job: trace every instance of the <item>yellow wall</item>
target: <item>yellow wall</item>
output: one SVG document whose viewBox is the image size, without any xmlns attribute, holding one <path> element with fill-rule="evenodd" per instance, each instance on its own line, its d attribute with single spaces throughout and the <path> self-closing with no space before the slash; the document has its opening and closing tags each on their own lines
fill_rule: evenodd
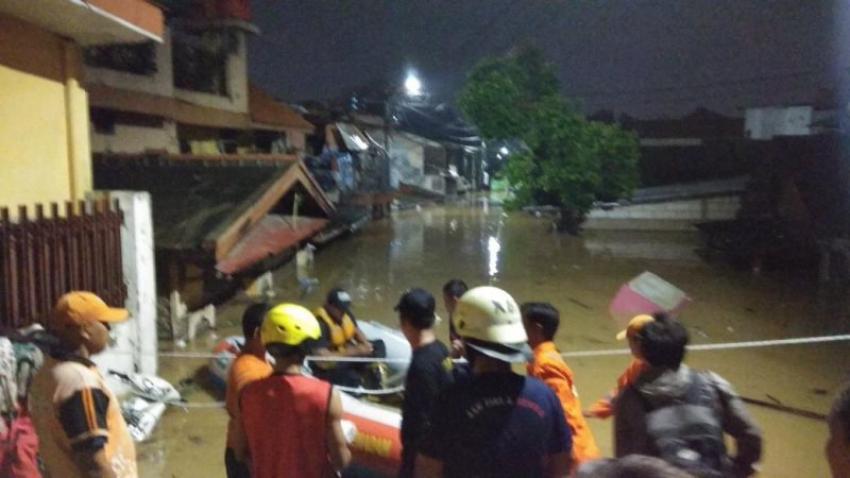
<svg viewBox="0 0 850 478">
<path fill-rule="evenodd" d="M 92 186 L 91 158 L 89 142 L 87 97 L 79 82 L 82 73 L 80 48 L 72 42 L 11 17 L 0 15 L 0 207 L 82 199 Z"/>
</svg>

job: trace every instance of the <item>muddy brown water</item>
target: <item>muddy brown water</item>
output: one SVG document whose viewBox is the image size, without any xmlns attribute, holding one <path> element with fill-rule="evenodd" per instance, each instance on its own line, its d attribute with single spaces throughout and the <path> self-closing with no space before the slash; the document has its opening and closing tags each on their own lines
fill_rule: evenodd
<svg viewBox="0 0 850 478">
<path fill-rule="evenodd" d="M 437 295 L 446 279 L 460 277 L 472 285 L 492 284 L 510 291 L 518 301 L 548 300 L 562 311 L 562 325 L 556 340 L 562 351 L 609 349 L 621 346 L 614 338 L 618 327 L 607 315 L 608 302 L 622 283 L 648 269 L 688 292 L 694 300 L 681 317 L 690 329 L 693 344 L 785 338 L 847 331 L 835 313 L 823 313 L 808 277 L 791 274 L 757 276 L 719 264 L 706 264 L 694 253 L 697 243 L 694 233 L 589 231 L 579 238 L 553 234 L 548 221 L 519 213 L 508 214 L 479 200 L 459 204 L 427 207 L 396 213 L 393 218 L 369 225 L 359 234 L 335 243 L 317 253 L 311 274 L 320 280 L 319 288 L 302 298 L 297 290 L 295 264 L 285 266 L 275 273 L 278 300 L 297 300 L 311 307 L 321 304 L 324 290 L 340 284 L 353 294 L 356 317 L 396 325 L 393 307 L 400 294 L 409 287 L 422 286 Z M 745 396 L 826 414 L 834 392 L 850 369 L 847 343 L 827 344 L 691 353 L 686 360 L 695 368 L 710 368 L 725 377 Z M 218 408 L 188 410 L 169 409 L 150 441 L 138 447 L 142 477 L 224 477 L 223 459 L 226 413 Z M 766 446 L 761 477 L 825 477 L 829 474 L 822 452 L 827 433 L 824 422 L 751 405 L 750 409 L 764 433 Z M 628 362 L 627 356 L 569 359 L 584 405 L 608 392 Z M 161 375 L 174 383 L 193 377 L 202 378 L 203 360 L 161 358 Z M 218 338 L 238 333 L 238 318 L 247 301 L 237 298 L 220 308 Z M 604 453 L 611 454 L 611 421 L 592 420 L 590 424 Z M 189 386 L 185 396 L 194 403 L 209 403 L 218 399 L 203 389 Z M 208 351 L 218 339 L 209 333 L 189 346 L 189 350 Z M 449 333 L 445 320 L 438 328 L 443 340 Z"/>
</svg>

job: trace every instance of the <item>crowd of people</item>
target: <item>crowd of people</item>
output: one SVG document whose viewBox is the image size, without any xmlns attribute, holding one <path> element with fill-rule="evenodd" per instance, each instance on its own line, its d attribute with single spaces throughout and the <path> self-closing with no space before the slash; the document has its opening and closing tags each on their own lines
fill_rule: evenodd
<svg viewBox="0 0 850 478">
<path fill-rule="evenodd" d="M 545 301 L 518 304 L 508 292 L 488 285 L 469 289 L 461 280 L 452 280 L 442 289 L 451 325 L 450 344 L 443 344 L 437 337 L 436 301 L 429 292 L 418 287 L 404 292 L 396 306 L 400 329 L 412 347 L 402 408 L 400 477 L 744 477 L 754 475 L 763 450 L 760 432 L 730 384 L 712 372 L 693 370 L 683 363 L 689 333 L 678 320 L 663 313 L 635 316 L 617 338 L 627 341 L 634 357 L 610 394 L 584 410 L 577 394 L 575 376 L 553 341 L 560 327 L 560 311 Z M 349 445 L 354 433 L 342 419 L 342 398 L 329 381 L 303 373 L 307 356 L 374 357 L 377 346 L 366 339 L 350 311 L 351 297 L 342 289 L 333 289 L 316 313 L 294 303 L 249 305 L 241 320 L 246 343 L 231 368 L 225 402 L 229 418 L 224 464 L 228 478 L 327 477 L 342 473 L 352 460 Z M 138 477 L 135 450 L 115 396 L 90 358 L 107 347 L 110 325 L 126 320 L 128 311 L 111 307 L 89 292 L 70 292 L 59 300 L 46 327 L 53 340 L 37 370 L 17 366 L 10 340 L 0 339 L 0 399 L 0 477 Z M 850 387 L 843 387 L 828 418 L 829 438 L 825 450 L 833 478 L 850 478 Z M 614 421 L 614 458 L 603 458 L 586 420 L 612 417 Z M 317 373 L 330 379 L 368 370 L 328 367 Z M 526 374 L 516 373 L 516 364 L 525 364 Z M 734 454 L 726 446 L 727 437 L 734 441 Z"/>
</svg>

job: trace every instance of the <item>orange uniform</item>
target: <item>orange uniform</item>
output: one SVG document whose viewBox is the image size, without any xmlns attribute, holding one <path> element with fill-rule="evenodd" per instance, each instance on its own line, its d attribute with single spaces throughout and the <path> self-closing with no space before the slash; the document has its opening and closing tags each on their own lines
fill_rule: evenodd
<svg viewBox="0 0 850 478">
<path fill-rule="evenodd" d="M 572 433 L 573 453 L 574 466 L 600 457 L 600 452 L 582 413 L 582 408 L 576 391 L 573 373 L 562 358 L 554 343 L 550 341 L 539 344 L 534 349 L 534 359 L 527 366 L 528 374 L 542 381 L 555 392 L 561 402 L 567 423 Z"/>
<path fill-rule="evenodd" d="M 236 358 L 232 364 L 229 372 L 226 393 L 226 408 L 230 417 L 227 430 L 227 447 L 235 449 L 240 435 L 236 429 L 238 425 L 239 401 L 239 394 L 245 386 L 253 382 L 271 376 L 273 369 L 270 364 L 252 354 L 245 353 Z"/>
<path fill-rule="evenodd" d="M 612 391 L 607 397 L 601 399 L 591 406 L 589 413 L 596 418 L 610 418 L 613 414 L 613 400 L 626 388 L 630 385 L 636 382 L 640 375 L 649 368 L 649 365 L 643 360 L 634 357 L 625 372 L 617 379 L 617 388 Z"/>
</svg>

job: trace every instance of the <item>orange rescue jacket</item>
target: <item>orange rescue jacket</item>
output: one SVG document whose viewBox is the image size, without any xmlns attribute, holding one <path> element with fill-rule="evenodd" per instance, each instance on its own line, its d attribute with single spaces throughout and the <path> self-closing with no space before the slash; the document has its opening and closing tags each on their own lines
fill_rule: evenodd
<svg viewBox="0 0 850 478">
<path fill-rule="evenodd" d="M 572 453 L 574 467 L 584 462 L 600 458 L 600 451 L 582 413 L 582 409 L 576 389 L 573 372 L 564 361 L 553 342 L 544 342 L 535 347 L 533 361 L 526 366 L 528 374 L 542 381 L 555 392 L 561 402 L 567 423 L 572 433 L 573 448 Z"/>
</svg>

